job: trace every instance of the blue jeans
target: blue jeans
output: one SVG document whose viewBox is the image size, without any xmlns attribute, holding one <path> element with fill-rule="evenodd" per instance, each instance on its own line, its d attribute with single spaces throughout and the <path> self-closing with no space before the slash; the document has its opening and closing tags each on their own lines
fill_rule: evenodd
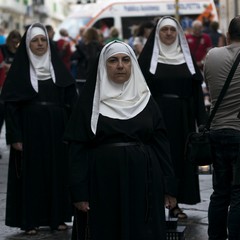
<svg viewBox="0 0 240 240">
<path fill-rule="evenodd" d="M 228 238 L 230 240 L 240 240 L 240 131 L 229 129 L 223 129 L 221 130 L 210 131 L 210 137 L 213 154 L 213 192 L 211 196 L 208 212 L 208 217 L 209 225 L 208 230 L 209 240 L 224 240 Z"/>
</svg>

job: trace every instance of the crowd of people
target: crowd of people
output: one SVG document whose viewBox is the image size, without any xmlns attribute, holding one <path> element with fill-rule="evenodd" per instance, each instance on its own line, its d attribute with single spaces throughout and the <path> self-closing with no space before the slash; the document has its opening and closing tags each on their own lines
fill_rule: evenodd
<svg viewBox="0 0 240 240">
<path fill-rule="evenodd" d="M 119 30 L 113 26 L 107 30 L 102 24 L 103 32 L 93 27 L 79 29 L 79 36 L 77 40 L 70 39 L 66 29 L 60 29 L 60 37 L 56 42 L 53 37 L 55 32 L 52 26 L 35 23 L 27 27 L 23 36 L 16 30 L 12 30 L 0 46 L 0 131 L 5 119 L 6 127 L 6 143 L 10 146 L 9 165 L 5 222 L 7 226 L 20 228 L 28 235 L 36 235 L 42 226 L 48 226 L 52 230 L 64 231 L 68 229 L 66 222 L 73 222 L 72 233 L 72 240 L 90 239 L 95 240 L 151 240 L 166 240 L 165 208 L 169 209 L 170 217 L 185 219 L 189 217 L 179 205 L 184 204 L 194 205 L 201 202 L 198 175 L 198 167 L 185 160 L 185 143 L 189 132 L 197 132 L 206 121 L 209 112 L 214 105 L 233 63 L 240 51 L 240 17 L 235 17 L 230 23 L 227 35 L 220 33 L 218 22 L 212 22 L 207 30 L 201 21 L 197 20 L 193 22 L 191 31 L 185 32 L 176 18 L 169 16 L 164 16 L 154 22 L 145 22 L 139 25 L 134 34 L 127 43 L 119 37 Z M 240 177 L 240 165 L 239 150 L 240 138 L 239 95 L 240 83 L 238 79 L 240 72 L 239 66 L 221 106 L 213 121 L 210 132 L 213 155 L 213 191 L 209 207 L 209 240 L 240 240 Z"/>
</svg>

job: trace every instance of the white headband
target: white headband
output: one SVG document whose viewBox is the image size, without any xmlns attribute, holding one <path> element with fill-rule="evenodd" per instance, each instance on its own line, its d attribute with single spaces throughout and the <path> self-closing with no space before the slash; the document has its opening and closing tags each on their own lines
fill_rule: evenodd
<svg viewBox="0 0 240 240">
<path fill-rule="evenodd" d="M 159 28 L 160 30 L 163 26 L 167 26 L 167 25 L 175 27 L 177 30 L 178 28 L 177 23 L 173 20 L 169 18 L 165 18 L 167 19 L 163 19 L 160 23 Z"/>
<path fill-rule="evenodd" d="M 108 46 L 110 47 L 106 48 L 105 55 L 105 61 L 111 57 L 111 56 L 122 53 L 127 55 L 130 56 L 130 53 L 128 48 L 123 44 L 116 42 L 115 43 L 110 45 Z"/>
<path fill-rule="evenodd" d="M 34 27 L 31 29 L 30 36 L 30 40 L 32 40 L 35 36 L 40 35 L 46 36 L 44 30 L 42 28 L 38 27 Z"/>
</svg>

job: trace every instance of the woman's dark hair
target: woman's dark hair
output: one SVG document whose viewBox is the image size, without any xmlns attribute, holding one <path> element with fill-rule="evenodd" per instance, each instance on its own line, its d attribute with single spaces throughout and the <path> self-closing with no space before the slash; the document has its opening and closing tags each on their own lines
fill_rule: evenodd
<svg viewBox="0 0 240 240">
<path fill-rule="evenodd" d="M 6 44 L 9 45 L 10 45 L 10 44 L 13 38 L 14 39 L 15 39 L 19 41 L 20 43 L 21 39 L 21 35 L 19 31 L 17 30 L 12 30 L 8 35 L 6 40 Z"/>
<path fill-rule="evenodd" d="M 92 27 L 88 28 L 87 28 L 84 33 L 85 40 L 88 42 L 95 41 L 99 41 L 99 34 L 96 28 Z"/>
<path fill-rule="evenodd" d="M 229 25 L 228 32 L 231 40 L 235 40 L 240 41 L 240 16 L 235 16 L 237 17 L 234 17 L 231 21 Z"/>
</svg>

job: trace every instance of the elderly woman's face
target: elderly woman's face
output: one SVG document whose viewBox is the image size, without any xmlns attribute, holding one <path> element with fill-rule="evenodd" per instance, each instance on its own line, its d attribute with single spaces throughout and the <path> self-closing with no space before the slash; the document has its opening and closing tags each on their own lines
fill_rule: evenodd
<svg viewBox="0 0 240 240">
<path fill-rule="evenodd" d="M 107 73 L 109 79 L 116 83 L 123 83 L 127 81 L 130 78 L 131 72 L 132 63 L 131 65 L 131 59 L 128 55 L 120 53 L 115 55 L 114 55 L 107 59 L 106 65 Z"/>
<path fill-rule="evenodd" d="M 163 26 L 160 30 L 159 33 L 159 37 L 161 42 L 167 45 L 170 45 L 174 43 L 177 37 L 177 33 L 178 35 L 176 28 L 172 26 L 168 25 L 165 25 L 167 26 Z"/>
<path fill-rule="evenodd" d="M 47 37 L 43 35 L 36 35 L 32 40 L 31 38 L 30 44 L 30 48 L 33 54 L 38 55 L 36 56 L 41 56 L 45 54 L 47 52 L 48 46 Z"/>
</svg>

